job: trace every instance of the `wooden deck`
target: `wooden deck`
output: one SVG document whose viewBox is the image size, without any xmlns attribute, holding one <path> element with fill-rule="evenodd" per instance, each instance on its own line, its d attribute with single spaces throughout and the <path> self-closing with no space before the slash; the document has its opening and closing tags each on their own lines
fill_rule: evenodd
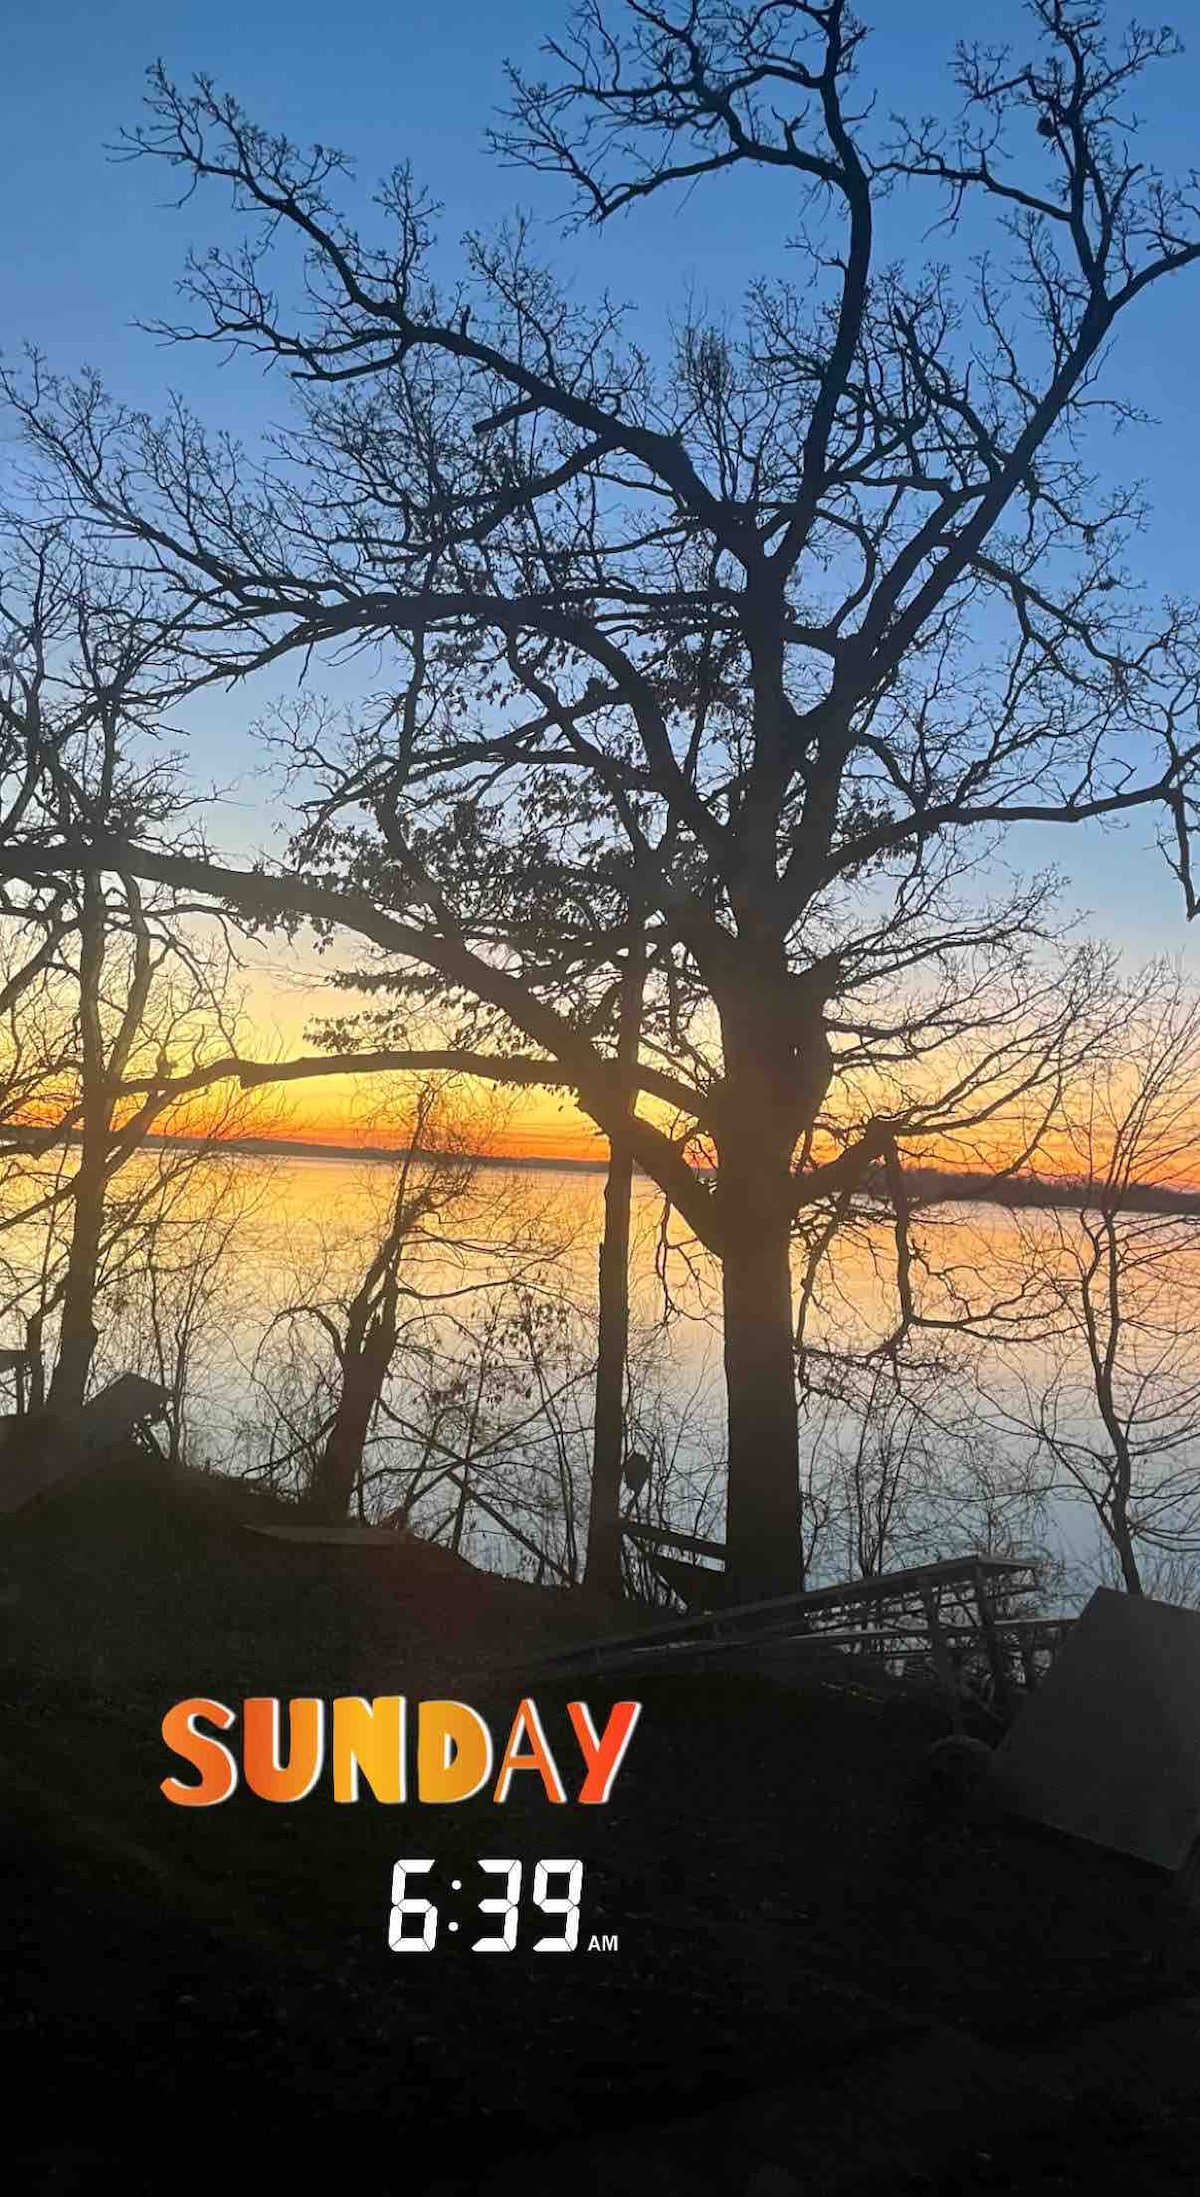
<svg viewBox="0 0 1200 2197">
<path fill-rule="evenodd" d="M 602 1671 L 619 1667 L 654 1668 L 712 1667 L 724 1660 L 737 1667 L 803 1668 L 820 1650 L 872 1661 L 877 1669 L 910 1677 L 922 1670 L 956 1702 L 971 1694 L 1003 1713 L 1018 1693 L 1035 1685 L 1072 1619 L 1029 1616 L 1024 1605 L 1041 1590 L 1035 1561 L 980 1553 L 831 1585 L 765 1601 L 699 1610 L 632 1634 L 587 1643 L 553 1658 L 553 1670 Z"/>
</svg>

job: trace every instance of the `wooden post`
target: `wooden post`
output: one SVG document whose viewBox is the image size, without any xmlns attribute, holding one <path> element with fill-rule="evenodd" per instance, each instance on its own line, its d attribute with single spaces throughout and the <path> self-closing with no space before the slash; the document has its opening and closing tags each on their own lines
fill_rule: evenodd
<svg viewBox="0 0 1200 2197">
<path fill-rule="evenodd" d="M 15 1415 L 20 1418 L 26 1414 L 26 1375 L 30 1365 L 29 1353 L 25 1350 L 15 1349 L 0 1351 L 0 1372 L 12 1374 L 14 1386 L 14 1399 Z"/>
<path fill-rule="evenodd" d="M 993 1684 L 993 1698 L 997 1708 L 1006 1711 L 1012 1707 L 1012 1692 L 1007 1668 L 997 1629 L 995 1614 L 981 1566 L 976 1565 L 973 1574 L 975 1597 L 981 1631 Z"/>
<path fill-rule="evenodd" d="M 920 1595 L 935 1669 L 948 1694 L 953 1729 L 958 1732 L 963 1729 L 963 1706 L 957 1671 L 948 1649 L 940 1622 L 935 1592 L 929 1585 L 921 1586 Z"/>
</svg>

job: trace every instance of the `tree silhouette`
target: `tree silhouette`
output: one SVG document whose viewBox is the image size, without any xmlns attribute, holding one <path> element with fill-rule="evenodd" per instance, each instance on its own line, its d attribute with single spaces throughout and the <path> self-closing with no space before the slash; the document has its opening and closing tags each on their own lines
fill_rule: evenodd
<svg viewBox="0 0 1200 2197">
<path fill-rule="evenodd" d="M 461 278 L 447 289 L 432 272 L 433 210 L 403 167 L 383 185 L 372 237 L 336 210 L 346 157 L 267 133 L 205 77 L 187 92 L 153 71 L 148 122 L 126 146 L 195 185 L 224 183 L 245 219 L 244 243 L 191 259 L 182 339 L 250 350 L 295 378 L 299 408 L 259 459 L 176 404 L 157 422 L 34 364 L 6 385 L 65 521 L 105 534 L 164 593 L 197 679 L 226 679 L 316 651 L 385 646 L 387 690 L 336 750 L 316 739 L 303 871 L 252 874 L 120 843 L 12 851 L 12 876 L 82 859 L 208 891 L 258 915 L 346 925 L 376 947 L 413 1013 L 433 1002 L 459 1016 L 449 1049 L 505 1074 L 564 1084 L 654 1179 L 723 1268 L 731 1579 L 747 1593 L 791 1587 L 800 1559 L 791 1236 L 917 1142 L 981 1134 L 1005 1106 L 1052 1104 L 1078 999 L 1045 957 L 1047 881 L 981 883 L 997 835 L 1016 824 L 1064 827 L 1151 810 L 1193 913 L 1197 636 L 1188 607 L 1149 608 L 1125 576 L 1137 500 L 1097 485 L 1086 460 L 1095 419 L 1132 408 L 1098 389 L 1110 337 L 1147 291 L 1200 257 L 1196 191 L 1168 185 L 1136 150 L 1128 100 L 1142 72 L 1176 50 L 1170 32 L 1136 29 L 1110 44 L 1096 7 L 1036 0 L 1031 57 L 959 49 L 960 122 L 879 125 L 868 90 L 869 44 L 841 0 L 679 0 L 606 9 L 588 0 L 550 51 L 547 82 L 513 81 L 501 152 L 567 184 L 583 225 L 743 169 L 764 183 L 764 218 L 803 255 L 802 279 L 753 281 L 736 327 L 689 317 L 667 358 L 650 358 L 609 303 L 575 304 L 537 259 L 526 223 L 467 238 Z M 619 859 L 646 914 L 647 977 L 635 1116 L 615 1063 L 619 912 L 555 968 L 524 948 L 535 865 L 512 858 L 529 834 L 595 882 Z M 931 263 L 921 240 L 938 216 L 951 235 L 968 212 L 989 248 Z M 882 259 L 876 232 L 882 203 L 911 216 L 907 256 Z"/>
</svg>

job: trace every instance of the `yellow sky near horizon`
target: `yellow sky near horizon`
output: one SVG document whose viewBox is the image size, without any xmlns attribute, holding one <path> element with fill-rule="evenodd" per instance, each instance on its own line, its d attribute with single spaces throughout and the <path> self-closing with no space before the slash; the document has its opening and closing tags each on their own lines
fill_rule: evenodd
<svg viewBox="0 0 1200 2197">
<path fill-rule="evenodd" d="M 406 1148 L 411 1138 L 416 1076 L 327 1074 L 259 1087 L 236 1102 L 224 1125 L 224 1134 L 344 1148 Z M 466 1077 L 452 1080 L 438 1129 L 457 1146 L 500 1157 L 605 1162 L 608 1140 L 562 1089 L 503 1087 Z M 326 973 L 334 964 L 273 949 L 246 957 L 237 997 L 228 1001 L 240 1056 L 270 1063 L 321 1056 L 323 1050 L 310 1033 L 312 1023 L 352 1013 L 362 998 L 330 987 Z M 996 1112 L 986 1108 L 979 1125 L 908 1141 L 907 1163 L 977 1173 L 1018 1165 L 1033 1129 L 1036 1173 L 1075 1177 L 1086 1164 L 1078 1147 L 1078 1124 L 1060 1123 L 1048 1132 L 1037 1118 L 1043 1098 L 1035 1091 L 1024 1104 L 1003 1099 Z M 218 1128 L 231 1093 L 229 1088 L 202 1095 L 172 1117 L 170 1127 L 192 1134 Z M 1200 1122 L 1194 1122 L 1177 1155 L 1182 1165 L 1166 1172 L 1188 1186 L 1200 1171 L 1191 1158 L 1200 1152 Z M 857 1087 L 855 1114 L 892 1112 L 890 1091 Z M 832 1160 L 841 1146 L 832 1136 L 812 1157 Z M 644 1110 L 654 1119 L 662 1111 L 653 1104 Z M 364 1050 L 373 1049 L 370 1033 L 363 1035 Z"/>
<path fill-rule="evenodd" d="M 411 1111 L 412 1079 L 399 1076 L 322 1076 L 266 1087 L 255 1093 L 250 1112 L 261 1119 L 247 1124 L 244 1135 L 269 1135 L 282 1140 L 352 1147 L 402 1145 L 405 1141 L 405 1122 Z M 563 1090 L 505 1089 L 465 1076 L 454 1083 L 453 1108 L 480 1147 L 500 1156 L 603 1160 L 607 1154 L 606 1140 Z M 238 1049 L 248 1058 L 278 1061 L 318 1055 L 322 1049 L 306 1033 L 311 1021 L 353 1010 L 350 996 L 331 989 L 308 964 L 272 961 L 249 971 L 244 990 L 244 1023 Z M 205 1118 L 202 1100 L 194 1109 L 199 1126 Z"/>
</svg>

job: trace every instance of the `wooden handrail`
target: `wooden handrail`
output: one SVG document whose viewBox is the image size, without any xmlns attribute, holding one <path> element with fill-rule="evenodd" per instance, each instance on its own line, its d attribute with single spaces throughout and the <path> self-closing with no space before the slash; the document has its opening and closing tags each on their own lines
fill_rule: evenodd
<svg viewBox="0 0 1200 2197">
<path fill-rule="evenodd" d="M 1010 1594 L 1036 1590 L 1038 1568 L 1034 1560 L 970 1554 L 871 1578 L 834 1584 L 828 1587 L 683 1617 L 633 1633 L 597 1640 L 563 1652 L 548 1660 L 543 1668 L 568 1668 L 574 1663 L 616 1658 L 630 1648 L 644 1649 L 652 1641 L 668 1642 L 712 1638 L 765 1638 L 792 1625 L 803 1625 L 812 1615 L 842 1608 L 916 1597 L 936 1587 L 958 1587 L 972 1592 L 981 1571 L 989 1577 L 1008 1580 Z M 1018 1586 L 1017 1574 L 1030 1575 Z"/>
</svg>

